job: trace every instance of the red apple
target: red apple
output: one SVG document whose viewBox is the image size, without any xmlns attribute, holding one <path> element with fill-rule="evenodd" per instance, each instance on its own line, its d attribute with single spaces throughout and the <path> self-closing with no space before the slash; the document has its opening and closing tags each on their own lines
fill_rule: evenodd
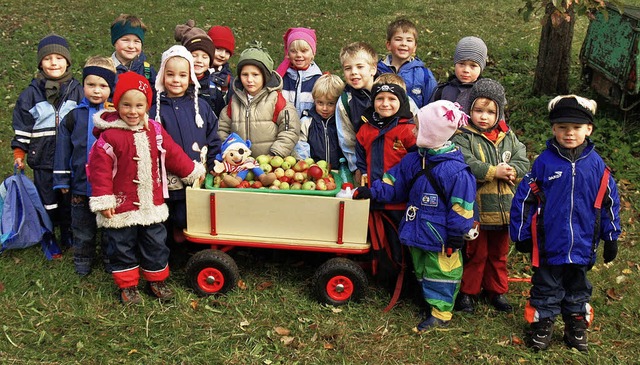
<svg viewBox="0 0 640 365">
<path fill-rule="evenodd" d="M 322 178 L 323 174 L 324 174 L 323 170 L 319 166 L 314 164 L 315 165 L 310 166 L 307 171 L 308 176 L 310 176 L 315 179 L 317 180 L 321 178 Z"/>
<path fill-rule="evenodd" d="M 309 166 L 304 160 L 300 160 L 293 166 L 293 170 L 297 172 L 301 172 L 307 170 Z"/>
<path fill-rule="evenodd" d="M 261 188 L 263 186 L 261 182 L 259 181 L 255 181 L 253 182 L 255 183 L 251 184 L 251 188 Z"/>
</svg>

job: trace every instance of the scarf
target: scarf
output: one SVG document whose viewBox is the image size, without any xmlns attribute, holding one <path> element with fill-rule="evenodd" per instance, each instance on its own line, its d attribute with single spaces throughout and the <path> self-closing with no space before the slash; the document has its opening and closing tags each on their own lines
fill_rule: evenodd
<svg viewBox="0 0 640 365">
<path fill-rule="evenodd" d="M 68 70 L 59 78 L 55 79 L 51 79 L 45 75 L 44 71 L 40 70 L 36 75 L 36 79 L 45 81 L 45 95 L 46 99 L 49 103 L 55 107 L 57 107 L 61 97 L 61 91 L 62 85 L 66 83 L 72 79 L 72 73 Z"/>
</svg>

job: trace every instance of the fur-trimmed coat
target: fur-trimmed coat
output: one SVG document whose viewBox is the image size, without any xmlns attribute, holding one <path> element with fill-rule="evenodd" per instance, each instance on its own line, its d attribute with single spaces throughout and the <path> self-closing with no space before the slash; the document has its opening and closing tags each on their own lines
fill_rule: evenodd
<svg viewBox="0 0 640 365">
<path fill-rule="evenodd" d="M 166 175 L 165 169 L 181 177 L 185 184 L 192 184 L 206 172 L 202 164 L 193 162 L 185 153 L 179 145 L 175 143 L 161 125 L 152 120 L 148 120 L 149 125 L 147 129 L 140 125 L 132 127 L 119 118 L 117 112 L 103 110 L 94 116 L 95 133 L 99 135 L 90 153 L 88 168 L 88 177 L 92 187 L 92 195 L 89 202 L 91 210 L 96 213 L 111 208 L 115 209 L 115 216 L 109 219 L 97 213 L 97 221 L 99 227 L 120 228 L 138 225 L 149 225 L 165 221 L 168 217 L 168 209 L 165 203 Z M 160 147 L 166 152 L 162 157 Z"/>
</svg>

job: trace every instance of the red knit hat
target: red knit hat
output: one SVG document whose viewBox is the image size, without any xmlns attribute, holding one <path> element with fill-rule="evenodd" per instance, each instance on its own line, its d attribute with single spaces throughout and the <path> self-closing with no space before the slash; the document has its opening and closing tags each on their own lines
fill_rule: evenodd
<svg viewBox="0 0 640 365">
<path fill-rule="evenodd" d="M 232 31 L 230 27 L 224 26 L 218 26 L 220 25 L 211 27 L 207 33 L 213 42 L 215 48 L 222 48 L 228 50 L 233 56 L 235 48 L 235 39 Z"/>
<path fill-rule="evenodd" d="M 137 90 L 143 93 L 147 100 L 147 112 L 152 104 L 153 94 L 153 90 L 150 85 L 148 80 L 143 76 L 131 71 L 119 74 L 112 101 L 117 110 L 121 96 L 126 92 L 130 90 Z"/>
</svg>

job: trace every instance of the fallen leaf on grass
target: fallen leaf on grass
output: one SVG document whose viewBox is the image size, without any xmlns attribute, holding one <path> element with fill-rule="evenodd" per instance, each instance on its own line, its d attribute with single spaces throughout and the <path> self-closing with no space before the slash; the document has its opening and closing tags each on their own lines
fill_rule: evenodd
<svg viewBox="0 0 640 365">
<path fill-rule="evenodd" d="M 247 288 L 247 284 L 242 280 L 238 280 L 237 285 L 238 288 L 242 290 L 246 290 Z"/>
<path fill-rule="evenodd" d="M 199 302 L 196 300 L 191 300 L 190 305 L 194 311 L 195 310 L 198 308 Z"/>
<path fill-rule="evenodd" d="M 1 281 L 0 284 L 0 292 L 3 292 L 5 287 L 4 286 L 4 285 Z"/>
<path fill-rule="evenodd" d="M 331 307 L 331 311 L 334 313 L 341 313 L 342 311 L 342 309 L 334 307 Z"/>
<path fill-rule="evenodd" d="M 262 362 L 266 365 L 268 365 L 272 364 L 272 361 L 267 359 Z"/>
<path fill-rule="evenodd" d="M 269 288 L 274 284 L 271 282 L 267 281 L 259 284 L 256 288 L 259 291 L 263 291 L 268 288 Z"/>
<path fill-rule="evenodd" d="M 138 353 L 138 350 L 136 349 L 131 349 L 128 353 L 127 355 L 129 356 L 133 354 Z"/>
<path fill-rule="evenodd" d="M 311 330 L 316 330 L 318 328 L 318 324 L 316 323 L 312 323 L 314 324 L 310 324 L 308 328 Z"/>
<path fill-rule="evenodd" d="M 294 337 L 290 336 L 282 336 L 280 340 L 285 346 L 289 345 L 294 341 Z"/>
<path fill-rule="evenodd" d="M 334 346 L 330 343 L 324 343 L 323 347 L 324 349 L 329 350 L 334 349 Z"/>
<path fill-rule="evenodd" d="M 622 272 L 623 274 L 628 275 L 632 274 L 632 273 L 631 269 L 626 268 L 628 269 L 623 269 Z M 1 286 L 0 287 L 1 290 Z M 0 284 L 1 285 L 1 282 Z"/>
<path fill-rule="evenodd" d="M 615 290 L 614 288 L 611 288 L 606 291 L 607 297 L 613 300 L 617 300 L 618 301 L 622 299 L 623 298 L 622 295 L 618 295 Z"/>
<path fill-rule="evenodd" d="M 616 277 L 616 283 L 619 284 L 625 281 L 626 280 L 626 276 L 622 275 Z"/>
<path fill-rule="evenodd" d="M 514 335 L 511 339 L 512 343 L 512 344 L 517 345 L 521 345 L 523 344 L 523 340 L 519 337 Z"/>
<path fill-rule="evenodd" d="M 290 335 L 290 330 L 286 328 L 277 326 L 279 327 L 274 327 L 274 331 L 279 335 L 282 336 L 286 336 Z"/>
<path fill-rule="evenodd" d="M 15 257 L 13 257 L 14 264 L 20 264 L 21 260 L 19 258 Z"/>
<path fill-rule="evenodd" d="M 246 320 L 244 320 L 239 324 L 240 328 L 244 330 L 244 326 L 245 327 L 249 326 L 250 323 Z"/>
</svg>

